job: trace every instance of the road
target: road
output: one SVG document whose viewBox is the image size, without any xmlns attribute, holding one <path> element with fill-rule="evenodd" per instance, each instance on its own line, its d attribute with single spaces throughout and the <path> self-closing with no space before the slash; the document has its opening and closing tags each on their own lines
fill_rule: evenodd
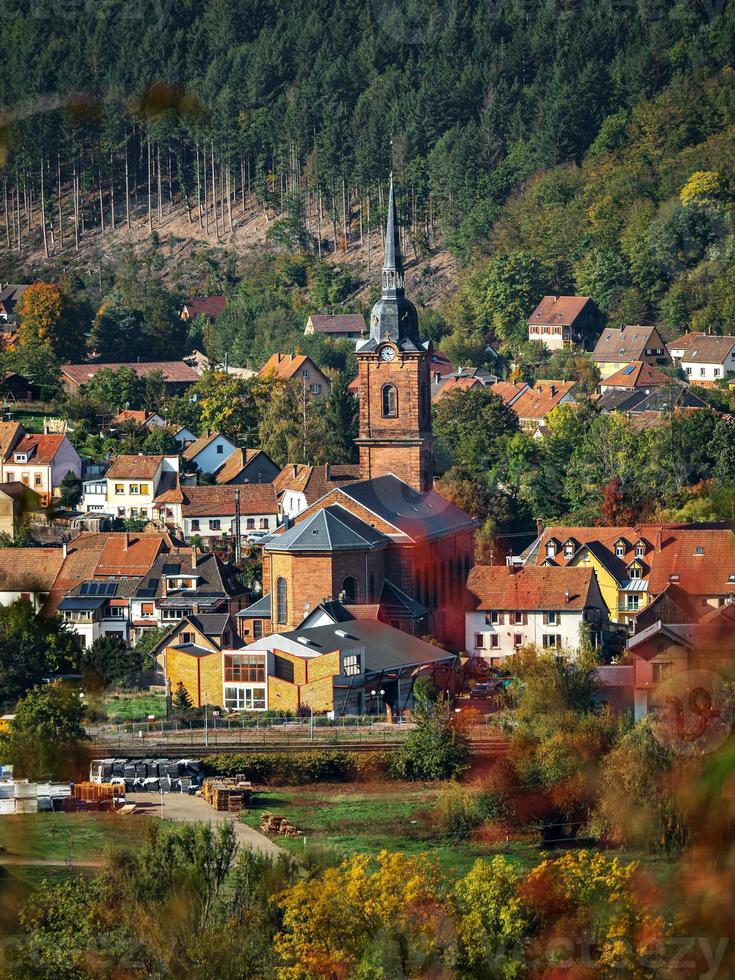
<svg viewBox="0 0 735 980">
<path fill-rule="evenodd" d="M 272 840 L 237 819 L 238 815 L 214 810 L 203 798 L 180 793 L 163 794 L 163 812 L 161 806 L 161 797 L 155 793 L 126 793 L 126 803 L 135 803 L 139 811 L 145 814 L 182 822 L 201 822 L 215 825 L 229 822 L 234 824 L 236 839 L 240 845 L 263 853 L 272 857 L 276 857 L 284 851 Z"/>
</svg>

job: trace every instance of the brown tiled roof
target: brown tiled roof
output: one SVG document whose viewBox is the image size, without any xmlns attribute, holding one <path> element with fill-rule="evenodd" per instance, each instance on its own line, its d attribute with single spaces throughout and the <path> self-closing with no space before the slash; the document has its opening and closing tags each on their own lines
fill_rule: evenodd
<svg viewBox="0 0 735 980">
<path fill-rule="evenodd" d="M 126 409 L 121 411 L 111 420 L 113 424 L 122 424 L 126 422 L 133 422 L 139 425 L 143 425 L 148 417 L 148 413 L 142 410 L 132 410 Z"/>
<path fill-rule="evenodd" d="M 326 464 L 315 466 L 303 464 L 288 464 L 274 480 L 273 485 L 279 496 L 287 489 L 303 493 L 309 506 L 326 495 L 330 491 L 360 480 L 360 465 L 336 465 Z"/>
<path fill-rule="evenodd" d="M 194 442 L 189 445 L 182 453 L 183 458 L 191 461 L 213 441 L 222 435 L 218 431 L 206 432 Z"/>
<path fill-rule="evenodd" d="M 9 592 L 50 592 L 63 563 L 63 553 L 61 548 L 20 548 L 11 547 L 0 549 L 0 591 Z"/>
<path fill-rule="evenodd" d="M 500 397 L 504 404 L 509 405 L 521 395 L 528 387 L 527 383 L 517 382 L 497 381 L 491 387 L 491 391 L 499 397 Z"/>
<path fill-rule="evenodd" d="M 67 555 L 63 562 L 49 594 L 49 598 L 44 608 L 44 614 L 51 615 L 55 613 L 59 603 L 68 591 L 78 585 L 85 580 L 93 578 L 96 566 L 109 535 L 105 533 L 97 533 L 89 532 L 81 534 L 67 545 Z"/>
<path fill-rule="evenodd" d="M 77 384 L 82 385 L 89 381 L 95 374 L 102 370 L 110 370 L 114 371 L 124 367 L 132 369 L 139 378 L 159 370 L 167 382 L 188 382 L 193 383 L 199 380 L 199 376 L 196 371 L 183 361 L 156 361 L 154 362 L 125 362 L 82 364 L 66 364 L 61 367 L 62 374 Z"/>
<path fill-rule="evenodd" d="M 435 385 L 432 394 L 432 401 L 436 402 L 455 391 L 465 391 L 477 385 L 482 385 L 481 379 L 474 377 L 451 377 L 443 379 L 438 385 Z"/>
<path fill-rule="evenodd" d="M 600 337 L 591 358 L 596 361 L 628 361 L 641 360 L 646 349 L 655 346 L 650 343 L 652 335 L 655 331 L 655 327 L 636 325 L 618 329 L 605 329 Z"/>
<path fill-rule="evenodd" d="M 572 325 L 590 301 L 590 297 L 584 296 L 562 296 L 546 295 L 529 318 L 529 324 L 553 325 Z"/>
<path fill-rule="evenodd" d="M 217 484 L 224 485 L 237 478 L 246 466 L 250 464 L 257 456 L 261 454 L 262 450 L 258 449 L 236 449 L 227 459 L 217 472 L 216 477 Z"/>
<path fill-rule="evenodd" d="M 111 533 L 105 536 L 107 537 L 94 570 L 94 577 L 121 576 L 141 576 L 147 573 L 159 553 L 167 551 L 172 547 L 169 536 L 164 533 L 145 534 Z"/>
<path fill-rule="evenodd" d="M 50 465 L 65 439 L 66 435 L 49 435 L 27 434 L 12 449 L 11 454 L 21 452 L 30 453 L 29 465 Z"/>
<path fill-rule="evenodd" d="M 20 439 L 24 432 L 22 425 L 16 421 L 2 421 L 0 424 L 0 459 L 5 459 L 12 449 L 16 442 Z"/>
<path fill-rule="evenodd" d="M 31 489 L 21 482 L 19 481 L 11 481 L 9 482 L 0 483 L 0 491 L 13 498 L 18 498 L 23 497 Z M 35 493 L 35 491 L 30 492 Z"/>
<path fill-rule="evenodd" d="M 197 296 L 186 299 L 184 304 L 190 317 L 194 317 L 200 315 L 215 318 L 225 309 L 227 302 L 226 297 L 222 295 L 216 295 L 212 296 Z"/>
<path fill-rule="evenodd" d="M 348 332 L 359 333 L 365 332 L 365 322 L 362 314 L 356 313 L 354 314 L 336 314 L 332 315 L 320 314 L 312 314 L 310 320 L 315 332 L 323 334 Z"/>
<path fill-rule="evenodd" d="M 164 471 L 156 489 L 155 503 L 159 504 L 174 503 L 182 503 L 184 499 L 183 493 L 180 485 L 179 474 L 172 471 Z"/>
<path fill-rule="evenodd" d="M 722 336 L 700 335 L 686 348 L 681 361 L 709 364 L 723 364 L 735 346 L 735 336 Z"/>
<path fill-rule="evenodd" d="M 316 369 L 318 369 L 314 363 L 307 355 L 293 354 L 279 354 L 277 353 L 272 355 L 259 372 L 259 376 L 264 377 L 268 375 L 272 375 L 282 380 L 289 380 L 297 376 L 304 365 L 308 362 Z"/>
<path fill-rule="evenodd" d="M 277 514 L 278 510 L 275 491 L 272 484 L 259 484 L 251 483 L 235 487 L 209 486 L 184 487 L 183 517 L 218 516 L 235 516 L 235 491 L 240 490 L 240 511 L 242 515 L 269 514 Z"/>
<path fill-rule="evenodd" d="M 544 420 L 553 409 L 574 389 L 576 382 L 546 381 L 539 381 L 522 393 L 518 399 L 510 406 L 520 419 Z"/>
<path fill-rule="evenodd" d="M 644 387 L 653 387 L 671 384 L 671 379 L 660 371 L 644 362 L 634 361 L 602 381 L 602 385 L 608 387 L 633 388 Z"/>
<path fill-rule="evenodd" d="M 142 479 L 153 480 L 164 458 L 162 455 L 122 455 L 115 460 L 106 474 L 108 478 L 117 479 Z"/>
<path fill-rule="evenodd" d="M 705 335 L 701 332 L 688 332 L 672 341 L 668 342 L 667 347 L 669 350 L 676 349 L 682 349 L 686 350 L 693 341 L 698 338 Z"/>
<path fill-rule="evenodd" d="M 475 608 L 495 610 L 583 610 L 586 605 L 594 572 L 592 568 L 532 567 L 527 566 L 514 571 L 507 566 L 475 566 L 470 572 L 467 583 L 467 588 L 474 598 Z"/>
</svg>

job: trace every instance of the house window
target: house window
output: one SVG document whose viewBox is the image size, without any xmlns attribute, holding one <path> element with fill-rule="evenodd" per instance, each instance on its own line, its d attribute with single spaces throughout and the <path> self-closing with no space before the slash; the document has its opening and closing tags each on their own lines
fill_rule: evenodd
<svg viewBox="0 0 735 980">
<path fill-rule="evenodd" d="M 515 633 L 513 639 L 514 647 L 518 648 L 523 645 L 523 638 L 522 634 Z"/>
<path fill-rule="evenodd" d="M 490 642 L 490 648 L 498 648 L 499 644 L 499 636 L 496 634 L 492 634 L 489 636 Z"/>
<path fill-rule="evenodd" d="M 249 530 L 254 530 L 255 528 L 255 519 L 253 518 L 248 518 L 246 521 L 246 529 Z"/>
<path fill-rule="evenodd" d="M 548 611 L 546 614 L 546 621 L 547 625 L 558 625 L 558 613 L 555 611 Z"/>
<path fill-rule="evenodd" d="M 652 663 L 652 678 L 654 682 L 659 682 L 671 675 L 673 664 L 672 662 L 661 662 L 657 663 Z"/>
<path fill-rule="evenodd" d="M 154 603 L 141 603 L 141 616 L 154 616 Z"/>
<path fill-rule="evenodd" d="M 719 368 L 714 368 L 714 375 L 715 377 L 719 377 L 721 374 L 721 369 Z"/>
<path fill-rule="evenodd" d="M 253 620 L 253 636 L 254 640 L 262 638 L 263 634 L 263 624 L 261 620 Z"/>
<path fill-rule="evenodd" d="M 124 608 L 117 606 L 112 606 L 109 610 L 109 616 L 112 618 L 124 618 Z"/>
<path fill-rule="evenodd" d="M 629 575 L 630 579 L 642 579 L 642 569 L 638 566 L 632 566 L 629 570 Z"/>
<path fill-rule="evenodd" d="M 9 470 L 6 474 L 6 478 L 8 482 L 14 482 L 14 473 L 10 471 Z"/>
<path fill-rule="evenodd" d="M 311 390 L 312 394 L 317 395 L 321 393 L 321 384 L 314 384 L 311 386 Z"/>
<path fill-rule="evenodd" d="M 352 603 L 356 601 L 358 593 L 358 585 L 356 579 L 349 575 L 342 583 L 342 592 L 346 596 L 345 601 Z"/>
<path fill-rule="evenodd" d="M 545 648 L 561 648 L 561 636 L 558 634 L 542 634 L 542 646 Z"/>
<path fill-rule="evenodd" d="M 382 413 L 383 417 L 393 418 L 398 416 L 398 394 L 395 385 L 388 384 L 383 387 L 382 392 Z"/>
<path fill-rule="evenodd" d="M 220 519 L 210 519 L 208 523 L 210 530 L 220 530 L 221 523 Z"/>
<path fill-rule="evenodd" d="M 193 644 L 195 641 L 195 633 L 190 631 L 184 631 L 181 635 L 181 639 L 183 644 Z"/>
<path fill-rule="evenodd" d="M 120 495 L 124 494 L 125 490 L 125 488 L 123 484 L 115 484 L 114 491 L 116 495 Z"/>
<path fill-rule="evenodd" d="M 513 614 L 513 620 L 514 624 L 519 625 L 524 624 L 524 613 L 520 611 L 515 611 Z"/>
<path fill-rule="evenodd" d="M 267 518 L 261 518 L 260 521 L 260 529 L 264 530 L 268 530 L 269 528 L 269 519 Z"/>
<path fill-rule="evenodd" d="M 149 494 L 149 488 L 147 484 L 140 484 L 140 494 L 145 495 Z"/>
<path fill-rule="evenodd" d="M 547 558 L 551 558 L 555 557 L 556 553 L 556 546 L 553 542 L 549 542 L 546 546 L 546 554 Z"/>
<path fill-rule="evenodd" d="M 639 609 L 640 601 L 640 596 L 636 594 L 626 596 L 626 611 L 636 611 Z"/>
<path fill-rule="evenodd" d="M 276 622 L 284 625 L 287 621 L 288 604 L 287 599 L 287 584 L 285 578 L 279 577 L 276 583 Z"/>
<path fill-rule="evenodd" d="M 567 543 L 564 548 L 564 553 L 566 557 L 573 557 L 575 549 L 573 543 Z"/>
<path fill-rule="evenodd" d="M 266 691 L 265 687 L 225 687 L 225 707 L 231 710 L 265 710 L 266 706 Z"/>
<path fill-rule="evenodd" d="M 301 373 L 302 374 L 302 378 L 307 379 L 309 378 L 309 370 L 307 369 L 303 369 Z"/>
<path fill-rule="evenodd" d="M 216 446 L 216 453 L 220 455 L 224 453 L 224 448 L 223 444 L 218 443 Z"/>
<path fill-rule="evenodd" d="M 261 655 L 238 654 L 225 657 L 224 674 L 225 682 L 246 682 L 265 683 L 265 658 Z"/>
<path fill-rule="evenodd" d="M 351 654 L 345 656 L 343 660 L 343 674 L 347 676 L 352 676 L 359 675 L 361 672 L 360 654 Z"/>
<path fill-rule="evenodd" d="M 700 367 L 700 377 L 704 377 L 706 374 L 706 368 L 704 367 Z"/>
<path fill-rule="evenodd" d="M 138 495 L 139 493 L 139 485 L 137 484 L 131 484 L 129 488 L 129 493 L 132 495 Z"/>
<path fill-rule="evenodd" d="M 625 545 L 621 543 L 617 543 L 615 547 L 615 553 L 616 557 L 623 558 L 625 555 Z"/>
<path fill-rule="evenodd" d="M 191 522 L 191 530 L 194 531 L 199 531 L 200 527 L 200 523 L 198 519 L 192 519 Z"/>
<path fill-rule="evenodd" d="M 484 633 L 475 633 L 475 646 L 477 649 L 481 649 L 485 647 L 484 640 Z"/>
<path fill-rule="evenodd" d="M 645 543 L 641 542 L 637 542 L 635 549 L 635 557 L 645 557 L 646 548 Z"/>
<path fill-rule="evenodd" d="M 37 487 L 41 487 L 42 485 L 42 476 L 40 473 L 36 473 L 35 475 L 34 473 L 34 486 Z"/>
<path fill-rule="evenodd" d="M 491 611 L 485 615 L 485 621 L 487 625 L 497 625 L 499 622 L 499 615 L 498 611 Z"/>
</svg>

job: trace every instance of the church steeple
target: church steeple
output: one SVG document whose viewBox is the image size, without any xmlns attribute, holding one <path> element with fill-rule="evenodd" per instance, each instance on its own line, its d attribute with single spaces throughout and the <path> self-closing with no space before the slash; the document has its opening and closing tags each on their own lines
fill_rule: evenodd
<svg viewBox="0 0 735 980">
<path fill-rule="evenodd" d="M 368 343 L 378 344 L 384 341 L 391 341 L 406 350 L 419 348 L 418 318 L 415 306 L 405 295 L 403 258 L 401 249 L 399 228 L 392 175 L 391 176 L 389 190 L 381 289 L 381 297 L 374 306 L 371 313 L 369 339 Z"/>
</svg>

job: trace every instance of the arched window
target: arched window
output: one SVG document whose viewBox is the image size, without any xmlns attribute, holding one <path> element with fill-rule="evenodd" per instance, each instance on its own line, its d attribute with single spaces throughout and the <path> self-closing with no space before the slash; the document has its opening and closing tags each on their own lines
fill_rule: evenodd
<svg viewBox="0 0 735 980">
<path fill-rule="evenodd" d="M 287 586 L 286 580 L 282 577 L 278 577 L 276 584 L 276 621 L 279 625 L 287 623 L 288 615 Z"/>
<path fill-rule="evenodd" d="M 398 417 L 398 393 L 396 387 L 391 384 L 386 384 L 382 390 L 382 413 L 383 417 Z"/>
<path fill-rule="evenodd" d="M 353 603 L 357 600 L 358 586 L 356 579 L 350 575 L 343 581 L 342 588 L 342 593 L 344 596 L 344 602 Z"/>
</svg>

